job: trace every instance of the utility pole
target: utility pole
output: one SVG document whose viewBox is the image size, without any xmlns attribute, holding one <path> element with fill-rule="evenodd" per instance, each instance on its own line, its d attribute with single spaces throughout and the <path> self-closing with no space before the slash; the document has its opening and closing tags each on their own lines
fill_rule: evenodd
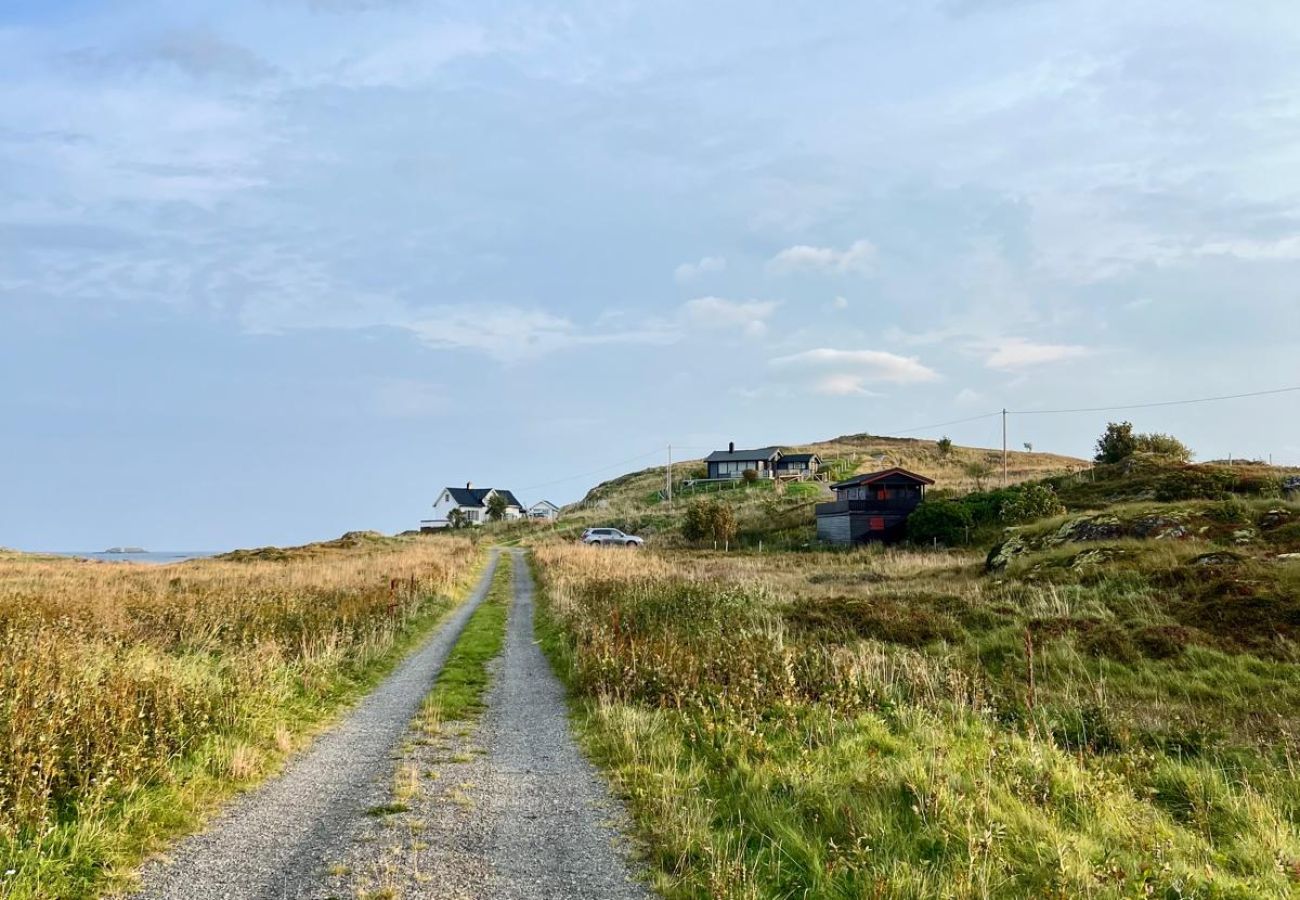
<svg viewBox="0 0 1300 900">
<path fill-rule="evenodd" d="M 670 508 L 672 504 L 672 463 L 671 442 L 667 446 L 666 490 L 667 500 Z"/>
<path fill-rule="evenodd" d="M 1002 411 L 1002 487 L 1007 487 L 1008 475 L 1007 446 L 1007 411 L 1005 407 Z"/>
</svg>

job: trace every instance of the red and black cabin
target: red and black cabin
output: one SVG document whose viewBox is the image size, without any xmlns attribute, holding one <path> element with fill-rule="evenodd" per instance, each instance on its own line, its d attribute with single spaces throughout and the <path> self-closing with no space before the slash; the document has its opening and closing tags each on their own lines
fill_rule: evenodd
<svg viewBox="0 0 1300 900">
<path fill-rule="evenodd" d="M 854 544 L 872 541 L 893 542 L 901 540 L 905 535 L 907 517 L 923 501 L 925 488 L 934 484 L 932 479 L 896 467 L 882 471 L 860 475 L 830 486 L 837 496 L 834 502 L 818 504 L 816 510 L 818 540 L 834 544 Z"/>
</svg>

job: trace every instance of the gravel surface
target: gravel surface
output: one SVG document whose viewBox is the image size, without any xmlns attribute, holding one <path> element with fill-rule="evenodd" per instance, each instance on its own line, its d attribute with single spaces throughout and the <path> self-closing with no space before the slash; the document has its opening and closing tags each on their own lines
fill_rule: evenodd
<svg viewBox="0 0 1300 900">
<path fill-rule="evenodd" d="M 625 834 L 626 816 L 590 763 L 580 753 L 570 731 L 564 691 L 533 637 L 533 581 L 522 552 L 514 554 L 515 593 L 503 655 L 493 662 L 493 681 L 487 697 L 488 708 L 479 724 L 415 722 L 397 766 L 400 808 L 391 815 L 370 819 L 347 855 L 333 861 L 326 896 L 450 900 L 560 900 L 628 900 L 651 897 L 648 888 L 633 879 L 635 869 Z"/>
<path fill-rule="evenodd" d="M 473 593 L 427 642 L 400 664 L 399 668 L 336 725 L 324 733 L 279 776 L 233 801 L 203 832 L 181 841 L 168 857 L 149 862 L 142 873 L 142 891 L 135 896 L 160 900 L 242 900 L 331 897 L 325 885 L 324 867 L 347 851 L 367 821 L 367 811 L 392 800 L 394 754 L 467 619 L 486 596 L 498 558 L 494 551 L 488 568 Z"/>
</svg>

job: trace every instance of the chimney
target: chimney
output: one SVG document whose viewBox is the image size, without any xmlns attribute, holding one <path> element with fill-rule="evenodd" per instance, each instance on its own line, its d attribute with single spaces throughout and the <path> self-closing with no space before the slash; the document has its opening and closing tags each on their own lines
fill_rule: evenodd
<svg viewBox="0 0 1300 900">
<path fill-rule="evenodd" d="M 472 482 L 467 482 L 466 485 L 466 490 L 468 490 L 472 489 Z"/>
<path fill-rule="evenodd" d="M 735 450 L 735 445 L 734 441 L 729 443 L 729 452 L 734 454 Z"/>
</svg>

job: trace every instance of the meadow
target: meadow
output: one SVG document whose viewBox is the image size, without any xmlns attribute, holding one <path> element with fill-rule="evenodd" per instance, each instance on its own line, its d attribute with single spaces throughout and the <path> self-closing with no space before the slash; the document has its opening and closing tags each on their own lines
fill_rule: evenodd
<svg viewBox="0 0 1300 900">
<path fill-rule="evenodd" d="M 630 553 L 542 542 L 537 548 L 542 638 L 577 700 L 577 720 L 586 745 L 628 799 L 648 848 L 656 885 L 667 897 L 1285 897 L 1300 894 L 1300 531 L 1300 507 L 1268 497 L 1151 503 L 1149 490 L 1145 499 L 1018 527 L 1014 552 L 990 568 L 984 551 L 912 549 L 759 553 L 669 549 Z"/>
<path fill-rule="evenodd" d="M 481 555 L 467 538 L 392 539 L 363 534 L 301 548 L 240 552 L 223 558 L 163 566 L 103 563 L 0 553 L 0 897 L 91 897 L 125 882 L 133 865 L 168 837 L 192 828 L 228 794 L 265 776 L 345 704 L 359 696 L 458 601 L 481 565 Z"/>
</svg>

